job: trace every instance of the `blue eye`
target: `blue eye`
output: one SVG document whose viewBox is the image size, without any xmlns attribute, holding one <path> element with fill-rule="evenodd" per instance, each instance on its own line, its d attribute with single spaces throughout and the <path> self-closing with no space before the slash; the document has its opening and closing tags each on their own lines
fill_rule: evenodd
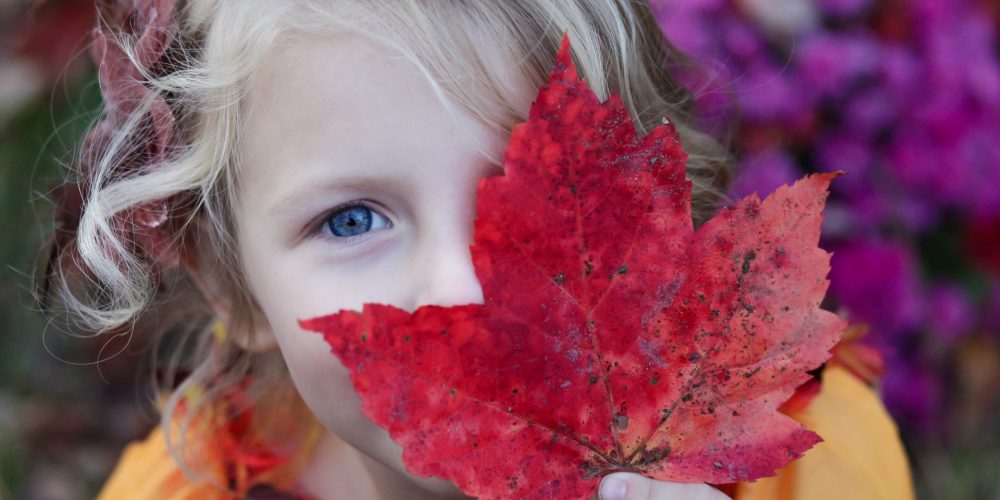
<svg viewBox="0 0 1000 500">
<path fill-rule="evenodd" d="M 335 209 L 328 218 L 324 220 L 323 227 L 324 233 L 327 228 L 333 236 L 340 238 L 350 238 L 367 232 L 374 228 L 386 228 L 391 226 L 388 220 L 380 214 L 364 205 L 351 202 L 352 204 Z"/>
</svg>

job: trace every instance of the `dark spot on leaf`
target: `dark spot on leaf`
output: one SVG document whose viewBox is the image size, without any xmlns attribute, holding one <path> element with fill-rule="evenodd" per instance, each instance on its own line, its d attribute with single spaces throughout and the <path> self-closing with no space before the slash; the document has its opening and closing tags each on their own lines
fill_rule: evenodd
<svg viewBox="0 0 1000 500">
<path fill-rule="evenodd" d="M 599 477 L 607 473 L 605 468 L 594 464 L 588 461 L 582 463 L 581 466 L 584 479 L 591 479 Z"/>
<path fill-rule="evenodd" d="M 628 426 L 628 418 L 624 415 L 618 414 L 614 416 L 613 421 L 614 426 L 622 430 L 626 429 Z"/>
<path fill-rule="evenodd" d="M 551 201 L 553 200 L 553 196 L 550 194 L 547 196 L 547 200 Z"/>
<path fill-rule="evenodd" d="M 754 369 L 753 370 L 746 373 L 744 375 L 745 378 L 749 378 L 755 375 L 761 370 L 761 369 L 760 365 Z"/>
<path fill-rule="evenodd" d="M 589 381 L 591 384 L 595 384 L 597 381 L 597 377 L 593 375 L 590 375 L 589 380 Z"/>
<path fill-rule="evenodd" d="M 518 389 L 517 388 L 513 388 L 515 389 L 512 389 L 512 394 L 516 394 L 518 393 Z"/>
<path fill-rule="evenodd" d="M 452 397 L 456 396 L 457 391 L 456 390 L 455 388 L 451 388 L 450 390 L 450 394 Z"/>
<path fill-rule="evenodd" d="M 565 277 L 563 273 L 559 273 L 553 280 L 557 285 L 561 285 L 564 281 Z"/>
<path fill-rule="evenodd" d="M 692 394 L 688 393 L 689 394 L 686 394 L 681 398 L 682 402 L 688 402 L 692 400 L 693 398 Z"/>
<path fill-rule="evenodd" d="M 624 265 L 621 265 L 617 271 L 618 274 L 623 275 L 627 273 L 628 272 L 628 268 L 627 265 L 623 264 Z"/>
<path fill-rule="evenodd" d="M 754 260 L 756 256 L 754 251 L 752 250 L 745 255 L 742 267 L 742 273 L 745 274 L 749 272 L 750 268 L 750 261 Z"/>
<path fill-rule="evenodd" d="M 441 335 L 446 335 L 448 332 L 448 330 L 446 329 L 442 329 L 440 332 Z"/>
<path fill-rule="evenodd" d="M 576 195 L 576 189 L 575 185 L 571 184 L 569 187 L 570 192 L 572 195 Z"/>
<path fill-rule="evenodd" d="M 700 293 L 698 299 L 699 303 L 703 303 L 705 300 L 705 295 Z"/>
<path fill-rule="evenodd" d="M 720 315 L 720 311 L 716 309 L 712 309 L 710 312 L 712 316 L 718 317 Z"/>
<path fill-rule="evenodd" d="M 592 273 L 593 269 L 593 265 L 592 261 L 589 259 L 584 262 L 585 269 L 584 270 L 585 275 L 588 276 Z"/>
<path fill-rule="evenodd" d="M 361 335 L 361 339 L 363 343 L 367 341 L 367 334 L 363 333 Z"/>
<path fill-rule="evenodd" d="M 723 469 L 723 464 L 720 462 L 717 461 L 713 462 L 713 467 L 721 469 L 722 467 Z"/>
<path fill-rule="evenodd" d="M 668 457 L 671 451 L 671 446 L 663 446 L 665 447 L 645 450 L 641 451 L 641 457 L 638 461 L 638 465 L 649 465 L 660 461 Z"/>
<path fill-rule="evenodd" d="M 405 342 L 409 342 L 411 338 L 411 336 L 410 335 L 406 335 L 403 337 L 403 341 Z"/>
<path fill-rule="evenodd" d="M 658 385 L 659 380 L 659 376 L 657 374 L 650 379 L 651 384 L 656 385 Z"/>
<path fill-rule="evenodd" d="M 689 361 L 693 363 L 698 361 L 700 359 L 700 355 L 698 353 L 694 353 L 690 355 L 689 360 Z"/>
</svg>

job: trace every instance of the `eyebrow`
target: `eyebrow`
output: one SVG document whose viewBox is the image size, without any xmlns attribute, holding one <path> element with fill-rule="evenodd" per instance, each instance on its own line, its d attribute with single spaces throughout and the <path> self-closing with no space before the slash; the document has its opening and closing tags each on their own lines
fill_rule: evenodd
<svg viewBox="0 0 1000 500">
<path fill-rule="evenodd" d="M 380 191 L 391 191 L 400 192 L 407 189 L 408 183 L 402 181 L 396 176 L 368 176 L 358 175 L 325 180 L 321 182 L 305 182 L 292 189 L 284 196 L 268 211 L 269 216 L 293 210 L 302 206 L 306 200 L 321 195 L 341 190 Z"/>
</svg>

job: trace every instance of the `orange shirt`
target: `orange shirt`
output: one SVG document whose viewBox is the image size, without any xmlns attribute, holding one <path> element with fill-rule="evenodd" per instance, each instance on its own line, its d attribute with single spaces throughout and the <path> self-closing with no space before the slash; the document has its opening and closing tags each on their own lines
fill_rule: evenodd
<svg viewBox="0 0 1000 500">
<path fill-rule="evenodd" d="M 785 406 L 785 412 L 821 436 L 824 440 L 774 476 L 751 483 L 738 483 L 729 490 L 737 500 L 862 499 L 906 500 L 914 497 L 908 464 L 895 426 L 875 392 L 843 365 L 831 362 L 823 371 L 819 391 L 806 404 Z M 305 433 L 299 451 L 283 459 L 242 450 L 244 458 L 233 471 L 232 460 L 226 461 L 225 442 L 221 446 L 217 440 L 191 439 L 187 455 L 204 464 L 201 471 L 207 478 L 198 479 L 189 477 L 168 453 L 162 429 L 157 427 L 144 440 L 128 446 L 99 496 L 102 500 L 123 500 L 164 499 L 171 500 L 236 498 L 223 490 L 227 477 L 235 478 L 233 488 L 244 493 L 250 488 L 251 479 L 260 489 L 262 482 L 280 491 L 294 491 L 298 475 L 307 462 L 318 434 L 319 425 L 303 406 L 299 418 L 306 418 L 314 431 Z M 191 428 L 192 436 L 205 428 Z"/>
</svg>

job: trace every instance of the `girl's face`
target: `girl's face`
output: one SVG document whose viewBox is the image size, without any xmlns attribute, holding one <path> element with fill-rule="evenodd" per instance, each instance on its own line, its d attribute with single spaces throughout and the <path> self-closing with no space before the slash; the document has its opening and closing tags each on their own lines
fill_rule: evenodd
<svg viewBox="0 0 1000 500">
<path fill-rule="evenodd" d="M 481 151 L 500 159 L 507 138 L 494 133 L 456 102 L 451 116 L 423 77 L 399 55 L 352 37 L 301 36 L 271 53 L 251 87 L 248 97 L 252 114 L 243 136 L 244 161 L 239 195 L 238 236 L 248 281 L 304 400 L 325 426 L 364 453 L 404 474 L 400 448 L 380 429 L 363 416 L 347 372 L 319 334 L 300 329 L 296 321 L 374 302 L 391 304 L 411 311 L 421 305 L 479 303 L 484 299 L 470 258 L 477 179 L 502 173 L 502 167 L 488 160 Z M 522 88 L 523 105 L 526 110 L 533 93 Z"/>
</svg>

